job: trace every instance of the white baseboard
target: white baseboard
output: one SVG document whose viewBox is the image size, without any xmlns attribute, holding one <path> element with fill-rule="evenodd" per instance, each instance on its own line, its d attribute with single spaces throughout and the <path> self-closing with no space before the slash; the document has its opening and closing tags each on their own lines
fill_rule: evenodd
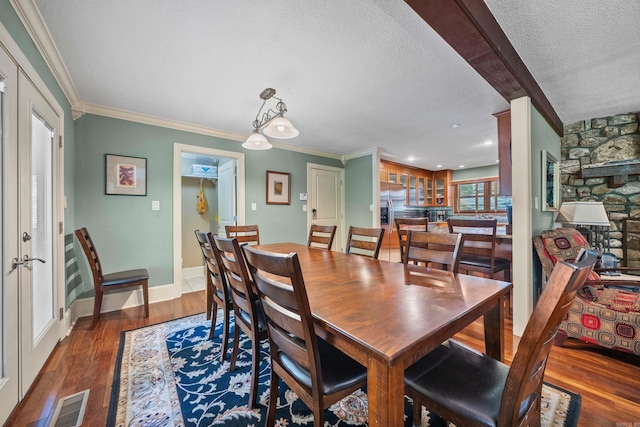
<svg viewBox="0 0 640 427">
<path fill-rule="evenodd" d="M 143 295 L 141 289 L 133 290 L 122 289 L 124 290 L 117 292 L 117 291 L 106 293 L 104 295 L 101 309 L 101 313 L 121 310 L 127 308 L 143 305 Z M 174 299 L 182 296 L 175 285 L 171 284 L 167 285 L 149 287 L 149 303 L 152 303 Z M 94 297 L 77 299 L 72 303 L 70 317 L 75 325 L 75 320 L 80 317 L 91 316 L 93 313 Z"/>
<path fill-rule="evenodd" d="M 182 271 L 182 278 L 185 279 L 197 277 L 202 277 L 205 275 L 204 272 L 204 266 L 195 266 L 197 267 L 183 268 Z"/>
</svg>

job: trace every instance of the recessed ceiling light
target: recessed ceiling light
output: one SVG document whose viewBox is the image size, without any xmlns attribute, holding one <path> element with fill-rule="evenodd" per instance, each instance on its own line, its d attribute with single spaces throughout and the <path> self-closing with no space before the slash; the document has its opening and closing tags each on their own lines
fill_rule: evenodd
<svg viewBox="0 0 640 427">
<path fill-rule="evenodd" d="M 488 146 L 493 144 L 493 142 L 489 140 L 488 140 L 484 142 L 484 145 Z"/>
<path fill-rule="evenodd" d="M 408 161 L 414 161 L 415 159 L 416 158 L 412 155 L 408 157 Z"/>
<path fill-rule="evenodd" d="M 455 129 L 461 127 L 461 124 L 457 123 L 455 123 L 451 125 L 451 128 Z"/>
<path fill-rule="evenodd" d="M 459 165 L 459 168 L 463 168 L 466 166 L 463 165 Z"/>
<path fill-rule="evenodd" d="M 440 168 L 444 167 L 442 166 L 444 165 L 439 164 L 435 167 Z"/>
<path fill-rule="evenodd" d="M 496 163 L 499 163 L 500 162 L 498 158 L 496 161 Z"/>
</svg>

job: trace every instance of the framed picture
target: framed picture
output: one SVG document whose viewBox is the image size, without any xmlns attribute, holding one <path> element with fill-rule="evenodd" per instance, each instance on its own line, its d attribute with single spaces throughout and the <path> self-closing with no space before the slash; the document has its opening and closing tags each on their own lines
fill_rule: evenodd
<svg viewBox="0 0 640 427">
<path fill-rule="evenodd" d="M 270 171 L 266 171 L 266 204 L 271 204 L 290 205 L 290 173 Z"/>
<path fill-rule="evenodd" d="M 545 150 L 542 150 L 542 169 L 541 173 L 542 177 L 542 211 L 556 211 L 559 209 L 560 201 L 560 182 L 559 161 Z"/>
<path fill-rule="evenodd" d="M 146 196 L 146 158 L 125 156 L 110 154 L 105 154 L 105 194 L 110 195 L 119 195 Z"/>
</svg>

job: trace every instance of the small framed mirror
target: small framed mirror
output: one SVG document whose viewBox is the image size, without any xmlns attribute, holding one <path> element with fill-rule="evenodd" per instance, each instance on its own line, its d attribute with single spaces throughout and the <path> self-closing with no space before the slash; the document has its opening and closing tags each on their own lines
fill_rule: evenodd
<svg viewBox="0 0 640 427">
<path fill-rule="evenodd" d="M 542 210 L 545 211 L 556 211 L 559 209 L 560 201 L 560 182 L 559 161 L 545 150 L 542 150 Z"/>
</svg>

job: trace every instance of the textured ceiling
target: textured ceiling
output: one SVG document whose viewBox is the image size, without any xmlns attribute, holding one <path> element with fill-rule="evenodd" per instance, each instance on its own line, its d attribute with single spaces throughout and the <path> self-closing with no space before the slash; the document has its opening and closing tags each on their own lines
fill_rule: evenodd
<svg viewBox="0 0 640 427">
<path fill-rule="evenodd" d="M 82 101 L 94 104 L 248 135 L 261 102 L 257 95 L 266 87 L 273 87 L 288 105 L 288 117 L 300 131 L 300 136 L 285 143 L 344 155 L 379 146 L 388 158 L 403 162 L 411 155 L 418 166 L 434 170 L 439 163 L 446 168 L 470 167 L 495 164 L 497 158 L 495 113 L 508 108 L 508 103 L 401 0 L 316 1 L 310 0 L 271 0 L 263 3 L 250 0 L 138 0 L 133 2 L 121 0 L 35 0 Z M 633 0 L 603 2 L 594 0 L 536 1 L 486 0 L 490 8 L 564 122 L 640 109 L 639 36 L 640 3 Z"/>
</svg>

